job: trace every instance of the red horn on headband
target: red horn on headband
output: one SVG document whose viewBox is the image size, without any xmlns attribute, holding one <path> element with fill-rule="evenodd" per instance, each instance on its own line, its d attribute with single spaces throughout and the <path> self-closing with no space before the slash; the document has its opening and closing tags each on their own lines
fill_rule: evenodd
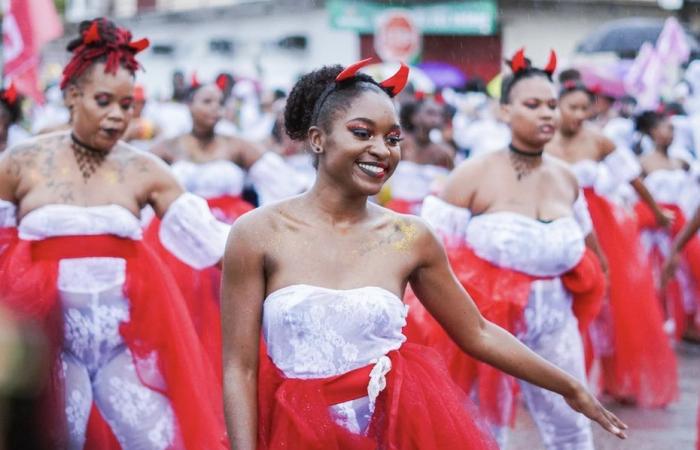
<svg viewBox="0 0 700 450">
<path fill-rule="evenodd" d="M 144 50 L 149 47 L 150 43 L 150 41 L 146 38 L 142 38 L 142 39 L 135 41 L 129 43 L 128 46 L 129 47 L 134 50 L 135 53 L 138 53 Z"/>
<path fill-rule="evenodd" d="M 201 84 L 197 76 L 196 72 L 193 72 L 191 76 L 191 83 L 190 83 L 192 88 L 196 88 L 200 86 Z"/>
<path fill-rule="evenodd" d="M 88 29 L 85 33 L 83 37 L 83 43 L 88 44 L 99 41 L 100 37 L 98 25 L 97 20 L 94 20 Z"/>
<path fill-rule="evenodd" d="M 392 97 L 400 93 L 404 88 L 408 82 L 409 68 L 407 65 L 402 62 L 400 67 L 396 73 L 393 76 L 382 82 L 380 84 L 383 88 L 388 89 Z"/>
<path fill-rule="evenodd" d="M 374 57 L 370 57 L 363 60 L 357 62 L 349 66 L 345 69 L 336 77 L 335 81 L 340 82 L 348 79 L 354 76 L 363 68 L 369 65 L 374 62 Z"/>
<path fill-rule="evenodd" d="M 510 66 L 513 73 L 515 74 L 527 68 L 527 62 L 525 58 L 525 48 L 523 47 L 517 51 L 514 55 L 510 62 Z"/>
<path fill-rule="evenodd" d="M 551 77 L 554 73 L 556 71 L 557 63 L 557 56 L 555 51 L 551 49 L 549 60 L 547 66 L 543 69 L 545 73 L 546 73 Z"/>
</svg>

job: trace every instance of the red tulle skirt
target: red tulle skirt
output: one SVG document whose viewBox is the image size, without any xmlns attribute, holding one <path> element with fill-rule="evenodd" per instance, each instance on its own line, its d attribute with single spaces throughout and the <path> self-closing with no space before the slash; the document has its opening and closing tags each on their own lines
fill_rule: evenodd
<svg viewBox="0 0 700 450">
<path fill-rule="evenodd" d="M 65 416 L 59 359 L 63 333 L 61 306 L 57 290 L 58 263 L 59 259 L 91 257 L 117 257 L 127 260 L 125 295 L 130 301 L 130 320 L 120 325 L 120 333 L 132 353 L 139 377 L 145 385 L 167 397 L 172 406 L 186 449 L 209 449 L 226 448 L 226 435 L 223 414 L 221 387 L 215 376 L 210 362 L 203 350 L 188 316 L 188 312 L 174 280 L 159 258 L 146 246 L 137 241 L 104 235 L 92 236 L 55 237 L 39 241 L 27 241 L 16 238 L 12 239 L 0 257 L 0 285 L 2 289 L 2 301 L 19 319 L 41 323 L 51 345 L 50 353 L 54 369 L 47 389 L 45 406 L 40 420 L 47 439 L 54 440 L 53 448 L 62 448 L 62 441 L 65 437 Z M 89 426 L 87 448 L 119 448 L 108 428 L 94 407 Z M 165 386 L 158 383 L 152 374 L 154 360 L 159 373 L 165 381 Z"/>
<path fill-rule="evenodd" d="M 656 291 L 651 268 L 647 256 L 642 248 L 635 220 L 589 188 L 584 191 L 593 223 L 600 245 L 608 260 L 610 285 L 609 294 L 609 305 L 611 318 L 612 354 L 601 357 L 603 372 L 603 386 L 605 391 L 618 398 L 634 401 L 640 407 L 659 407 L 667 405 L 678 397 L 677 361 L 670 342 L 663 329 L 663 317 Z"/>
<path fill-rule="evenodd" d="M 405 300 L 410 306 L 406 333 L 410 341 L 419 342 L 437 349 L 447 363 L 453 380 L 466 392 L 471 392 L 476 385 L 480 410 L 489 422 L 500 426 L 513 425 L 518 387 L 515 379 L 493 367 L 475 360 L 462 352 L 442 328 L 422 306 L 412 291 L 408 290 Z M 513 270 L 501 268 L 479 257 L 467 245 L 448 249 L 450 264 L 458 279 L 473 298 L 480 311 L 485 318 L 514 334 L 525 330 L 523 315 L 528 302 L 532 282 L 541 279 Z M 600 309 L 605 287 L 605 279 L 596 256 L 589 249 L 576 267 L 562 277 L 563 284 L 574 296 L 573 311 L 579 321 L 579 328 L 585 340 L 587 328 Z"/>
<path fill-rule="evenodd" d="M 154 218 L 149 225 L 144 234 L 144 241 L 153 248 L 171 271 L 183 295 L 191 318 L 198 336 L 211 360 L 218 378 L 222 380 L 221 333 L 219 299 L 220 297 L 221 271 L 217 265 L 200 270 L 195 269 L 181 261 L 161 245 L 159 237 L 160 219 Z M 228 196 L 223 196 L 206 200 L 212 212 L 217 219 L 230 224 L 243 214 L 255 208 L 240 197 Z"/>
<path fill-rule="evenodd" d="M 450 381 L 450 377 L 439 356 L 432 350 L 412 344 L 405 344 L 401 349 L 390 353 L 392 367 L 387 376 L 387 385 L 377 398 L 376 407 L 366 435 L 355 435 L 334 422 L 329 412 L 329 405 L 367 396 L 367 386 L 371 365 L 334 378 L 306 380 L 285 378 L 266 355 L 261 354 L 259 378 L 259 423 L 258 450 L 436 450 L 459 449 L 497 449 L 497 445 L 488 433 L 487 426 L 477 420 L 477 412 L 464 393 Z"/>
<path fill-rule="evenodd" d="M 659 292 L 660 299 L 665 302 L 668 313 L 673 315 L 676 325 L 676 338 L 681 338 L 687 326 L 687 316 L 693 313 L 697 313 L 699 309 L 700 291 L 700 239 L 695 235 L 688 242 L 681 252 L 682 262 L 680 270 L 686 270 L 690 283 L 689 290 L 684 292 L 677 276 L 671 281 L 664 292 Z M 646 204 L 639 202 L 635 207 L 638 219 L 639 230 L 660 230 L 651 210 Z M 670 238 L 674 239 L 686 224 L 686 219 L 682 210 L 677 205 L 661 204 L 665 208 L 674 212 L 675 220 L 668 231 Z M 662 266 L 667 256 L 658 248 L 652 248 L 649 256 L 656 273 L 660 278 Z M 684 295 L 689 295 L 690 299 L 684 299 Z"/>
</svg>

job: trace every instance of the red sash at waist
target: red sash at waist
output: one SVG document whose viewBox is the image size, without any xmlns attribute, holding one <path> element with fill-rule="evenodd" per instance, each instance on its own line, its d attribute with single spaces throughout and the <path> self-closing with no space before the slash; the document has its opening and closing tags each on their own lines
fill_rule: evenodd
<svg viewBox="0 0 700 450">
<path fill-rule="evenodd" d="M 370 378 L 370 373 L 374 365 L 370 364 L 340 375 L 328 378 L 322 381 L 323 394 L 329 406 L 345 402 L 364 397 L 368 395 L 367 389 Z"/>
<path fill-rule="evenodd" d="M 127 259 L 135 257 L 138 251 L 138 242 L 131 239 L 118 237 L 110 235 L 96 235 L 84 236 L 75 236 L 53 237 L 31 242 L 31 255 L 33 261 L 96 257 L 111 257 Z"/>
</svg>

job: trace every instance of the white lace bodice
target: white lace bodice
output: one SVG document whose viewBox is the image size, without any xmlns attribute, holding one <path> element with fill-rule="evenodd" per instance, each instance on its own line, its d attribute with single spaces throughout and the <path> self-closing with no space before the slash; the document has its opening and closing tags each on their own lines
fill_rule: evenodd
<svg viewBox="0 0 700 450">
<path fill-rule="evenodd" d="M 263 321 L 263 331 L 268 353 L 274 363 L 287 377 L 309 379 L 335 376 L 376 362 L 389 352 L 398 349 L 406 339 L 401 330 L 405 326 L 408 307 L 393 293 L 379 287 L 364 287 L 355 289 L 339 290 L 299 284 L 286 287 L 271 293 L 264 302 Z"/>
<path fill-rule="evenodd" d="M 187 191 L 205 198 L 212 198 L 226 195 L 239 196 L 243 190 L 245 178 L 245 174 L 244 170 L 234 163 L 226 160 L 217 160 L 204 163 L 195 163 L 190 161 L 182 160 L 174 163 L 171 167 L 174 175 Z"/>
<path fill-rule="evenodd" d="M 19 235 L 22 239 L 31 240 L 38 240 L 50 237 L 82 235 L 99 235 L 108 234 L 131 239 L 140 239 L 142 235 L 139 219 L 124 207 L 115 204 L 85 207 L 65 204 L 49 204 L 36 209 L 30 212 L 23 218 L 18 227 Z"/>
<path fill-rule="evenodd" d="M 662 203 L 678 204 L 679 200 L 683 198 L 687 189 L 692 188 L 692 180 L 687 171 L 680 169 L 670 169 L 668 170 L 656 170 L 648 174 L 644 180 L 645 185 L 656 201 Z"/>
<path fill-rule="evenodd" d="M 467 227 L 466 238 L 468 244 L 478 256 L 499 266 L 516 270 L 536 276 L 559 276 L 573 268 L 582 258 L 585 248 L 584 237 L 580 227 L 573 217 L 564 217 L 545 223 L 519 214 L 508 212 L 495 212 L 473 217 Z"/>
<path fill-rule="evenodd" d="M 550 222 L 542 222 L 517 213 L 503 211 L 473 216 L 469 210 L 452 205 L 434 196 L 428 197 L 424 203 L 422 215 L 448 245 L 459 245 L 466 243 L 480 257 L 498 266 L 516 270 L 535 276 L 556 277 L 572 269 L 580 260 L 585 250 L 584 238 L 591 228 L 590 217 L 587 213 L 584 197 L 580 194 L 573 208 L 574 214 L 569 217 L 563 217 Z"/>
<path fill-rule="evenodd" d="M 418 164 L 411 161 L 401 161 L 398 165 L 390 180 L 391 196 L 394 198 L 409 201 L 421 201 L 427 196 L 435 190 L 434 186 L 437 181 L 445 177 L 449 174 L 448 170 L 442 167 L 432 165 Z"/>
<path fill-rule="evenodd" d="M 0 199 L 0 228 L 11 227 L 16 227 L 16 206 L 11 202 Z"/>
</svg>

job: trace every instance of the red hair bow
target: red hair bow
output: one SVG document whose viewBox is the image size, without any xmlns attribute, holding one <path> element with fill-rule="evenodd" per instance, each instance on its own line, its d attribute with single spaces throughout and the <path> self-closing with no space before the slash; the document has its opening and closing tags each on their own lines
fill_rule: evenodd
<svg viewBox="0 0 700 450">
<path fill-rule="evenodd" d="M 399 94 L 405 87 L 408 81 L 409 67 L 402 62 L 397 72 L 389 78 L 379 83 L 380 87 L 387 89 L 391 96 L 393 97 Z M 352 78 L 363 68 L 375 62 L 374 58 L 370 57 L 352 64 L 345 69 L 336 77 L 335 81 L 340 82 Z"/>
</svg>

